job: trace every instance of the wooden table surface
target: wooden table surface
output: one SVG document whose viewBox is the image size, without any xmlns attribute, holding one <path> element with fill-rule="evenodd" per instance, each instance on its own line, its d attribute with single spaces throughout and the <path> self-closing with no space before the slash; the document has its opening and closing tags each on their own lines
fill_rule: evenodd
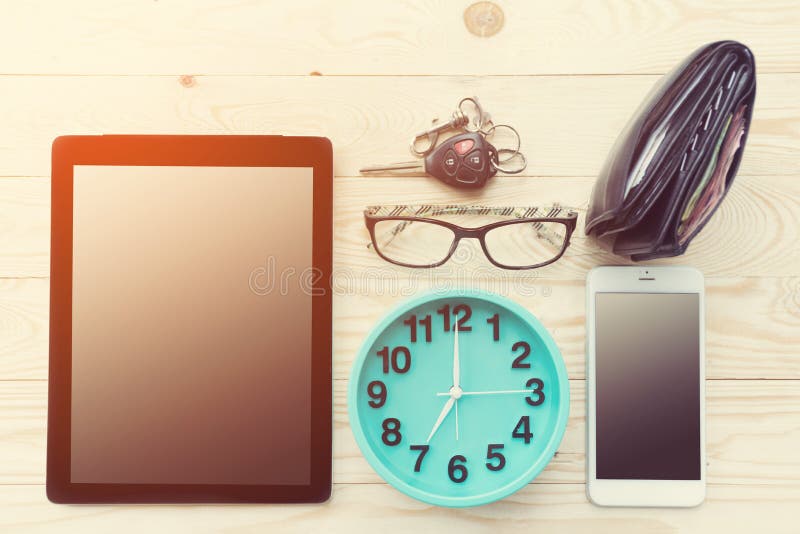
<svg viewBox="0 0 800 534">
<path fill-rule="evenodd" d="M 796 2 L 501 1 L 503 27 L 492 37 L 478 37 L 466 30 L 464 1 L 253 1 L 7 1 L 1 3 L 0 60 L 0 531 L 296 531 L 369 532 L 455 530 L 466 532 L 673 532 L 796 532 L 800 489 L 800 33 L 800 5 Z M 101 133 L 282 134 L 324 135 L 333 140 L 335 164 L 334 481 L 332 500 L 322 505 L 272 506 L 65 506 L 48 503 L 44 491 L 48 348 L 50 144 L 56 135 Z M 490 269 L 478 255 L 450 271 L 426 275 L 388 267 L 368 250 L 360 210 L 372 203 L 562 204 L 585 208 L 594 178 L 619 131 L 657 78 L 701 44 L 724 38 L 736 38 L 753 48 L 758 66 L 758 93 L 750 137 L 738 177 L 722 208 L 682 258 L 653 262 L 700 267 L 707 279 L 707 502 L 695 509 L 615 509 L 594 507 L 585 497 L 584 279 L 589 268 L 601 264 L 625 264 L 584 239 L 581 222 L 574 244 L 558 263 L 534 273 L 508 273 Z M 566 360 L 572 389 L 571 418 L 557 457 L 531 485 L 503 501 L 466 511 L 435 508 L 407 498 L 382 482 L 362 457 L 348 427 L 345 398 L 351 362 L 366 332 L 405 294 L 441 283 L 495 289 L 524 304 L 550 329 Z M 477 94 L 496 120 L 517 126 L 530 164 L 523 176 L 495 178 L 483 192 L 458 192 L 425 178 L 359 178 L 359 165 L 406 159 L 409 135 L 449 112 L 460 97 Z M 486 30 L 492 21 L 478 15 L 469 25 Z"/>
</svg>

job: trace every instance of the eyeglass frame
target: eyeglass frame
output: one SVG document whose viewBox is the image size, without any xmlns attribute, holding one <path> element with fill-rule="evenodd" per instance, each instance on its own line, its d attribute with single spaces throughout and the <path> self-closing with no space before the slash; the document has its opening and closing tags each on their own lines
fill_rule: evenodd
<svg viewBox="0 0 800 534">
<path fill-rule="evenodd" d="M 379 257 L 390 263 L 404 267 L 413 268 L 434 268 L 442 265 L 448 261 L 455 252 L 461 239 L 478 239 L 485 256 L 491 264 L 499 268 L 510 270 L 529 270 L 543 267 L 553 263 L 562 257 L 569 245 L 571 237 L 577 225 L 578 215 L 576 211 L 558 206 L 552 207 L 567 211 L 566 216 L 526 217 L 518 217 L 509 220 L 496 222 L 474 228 L 467 228 L 449 222 L 428 217 L 393 215 L 378 215 L 374 213 L 381 206 L 369 206 L 364 211 L 365 224 L 369 232 L 372 246 Z M 497 262 L 489 252 L 485 240 L 485 235 L 493 229 L 504 226 L 528 223 L 533 224 L 547 222 L 563 224 L 566 229 L 566 233 L 563 244 L 557 255 L 545 262 L 524 266 L 510 266 Z M 434 263 L 423 265 L 411 264 L 391 259 L 382 253 L 376 239 L 375 232 L 375 224 L 382 221 L 393 221 L 426 222 L 446 227 L 452 231 L 454 235 L 453 241 L 448 252 L 442 260 Z M 482 214 L 482 210 L 500 211 L 506 209 L 517 210 L 521 208 L 486 208 L 474 206 L 460 207 L 452 206 L 461 210 L 461 214 Z"/>
</svg>

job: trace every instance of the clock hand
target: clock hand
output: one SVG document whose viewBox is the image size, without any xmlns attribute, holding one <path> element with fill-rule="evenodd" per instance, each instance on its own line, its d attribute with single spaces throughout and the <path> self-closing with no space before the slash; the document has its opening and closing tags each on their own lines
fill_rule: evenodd
<svg viewBox="0 0 800 534">
<path fill-rule="evenodd" d="M 428 437 L 426 442 L 429 442 L 442 423 L 445 418 L 448 414 L 456 401 L 455 397 L 451 395 L 445 404 Z"/>
<path fill-rule="evenodd" d="M 458 442 L 459 438 L 459 427 L 458 406 L 458 402 L 457 399 L 454 405 L 455 407 L 455 425 L 456 439 Z"/>
<path fill-rule="evenodd" d="M 520 390 L 503 390 L 481 391 L 476 391 L 472 392 L 468 391 L 461 391 L 460 396 L 475 395 L 507 394 L 533 393 L 535 391 L 532 389 L 522 389 Z M 436 393 L 437 396 L 449 396 L 452 394 L 449 392 L 440 393 Z"/>
<path fill-rule="evenodd" d="M 457 321 L 454 327 L 454 338 L 453 361 L 453 388 L 459 388 L 460 378 L 460 367 L 459 354 L 458 331 L 458 326 Z"/>
<path fill-rule="evenodd" d="M 456 321 L 454 328 L 453 371 L 453 386 L 451 391 L 455 392 L 460 390 L 460 363 L 458 337 L 458 322 Z M 455 424 L 456 440 L 459 439 L 458 411 L 458 400 L 453 393 L 452 395 L 455 400 Z"/>
<path fill-rule="evenodd" d="M 451 396 L 445 404 L 427 440 L 428 443 L 436 432 L 457 401 L 462 396 L 462 391 L 459 385 L 460 369 L 458 339 L 458 326 L 456 322 L 454 329 L 453 369 L 453 385 L 447 395 Z M 456 435 L 458 440 L 458 423 L 456 414 Z"/>
</svg>

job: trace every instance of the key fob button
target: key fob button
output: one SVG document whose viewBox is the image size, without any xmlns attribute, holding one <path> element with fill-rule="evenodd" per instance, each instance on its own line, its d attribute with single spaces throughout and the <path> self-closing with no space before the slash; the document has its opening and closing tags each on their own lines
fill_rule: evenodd
<svg viewBox="0 0 800 534">
<path fill-rule="evenodd" d="M 443 166 L 447 174 L 451 176 L 455 175 L 458 168 L 458 157 L 453 150 L 448 150 L 445 154 L 443 161 Z"/>
<path fill-rule="evenodd" d="M 467 167 L 476 171 L 482 171 L 484 168 L 484 158 L 482 152 L 479 150 L 474 150 L 467 155 L 464 159 L 464 163 Z"/>
<path fill-rule="evenodd" d="M 474 146 L 474 140 L 470 139 L 465 139 L 458 142 L 454 145 L 455 150 L 458 155 L 463 155 L 470 151 Z"/>
<path fill-rule="evenodd" d="M 465 184 L 477 184 L 480 180 L 480 176 L 476 175 L 472 173 L 463 173 L 457 177 L 457 182 Z"/>
</svg>

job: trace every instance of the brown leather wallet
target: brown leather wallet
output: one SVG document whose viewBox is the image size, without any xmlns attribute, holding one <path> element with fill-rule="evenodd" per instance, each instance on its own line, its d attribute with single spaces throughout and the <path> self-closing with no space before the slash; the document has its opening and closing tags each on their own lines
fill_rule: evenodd
<svg viewBox="0 0 800 534">
<path fill-rule="evenodd" d="M 594 186 L 587 215 L 585 232 L 597 237 L 602 245 L 635 261 L 680 255 L 713 214 L 730 187 L 740 163 L 751 120 L 756 90 L 755 62 L 751 51 L 743 44 L 733 41 L 720 41 L 703 46 L 688 57 L 673 71 L 661 78 L 617 139 Z"/>
</svg>

